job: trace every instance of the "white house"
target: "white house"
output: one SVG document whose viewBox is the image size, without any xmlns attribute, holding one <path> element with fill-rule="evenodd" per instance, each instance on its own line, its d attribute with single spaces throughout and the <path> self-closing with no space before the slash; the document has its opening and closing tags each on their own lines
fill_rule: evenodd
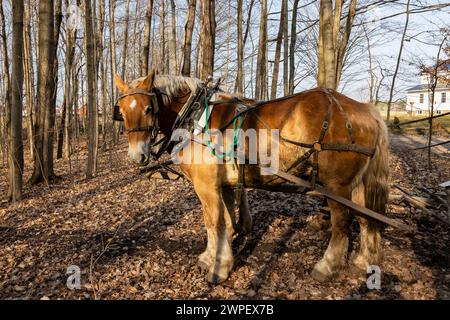
<svg viewBox="0 0 450 320">
<path fill-rule="evenodd" d="M 430 110 L 431 97 L 430 78 L 427 74 L 421 74 L 421 84 L 410 87 L 407 91 L 406 110 L 413 114 L 419 114 L 428 115 Z M 439 114 L 447 112 L 450 112 L 450 84 L 438 83 L 435 90 L 434 107 L 434 114 Z M 450 79 L 450 64 L 448 70 L 438 72 L 439 78 L 445 78 Z"/>
</svg>

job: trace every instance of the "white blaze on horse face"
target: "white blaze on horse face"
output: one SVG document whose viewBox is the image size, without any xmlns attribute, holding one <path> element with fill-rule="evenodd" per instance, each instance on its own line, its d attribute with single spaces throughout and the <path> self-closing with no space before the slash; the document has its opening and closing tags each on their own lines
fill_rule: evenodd
<svg viewBox="0 0 450 320">
<path fill-rule="evenodd" d="M 137 101 L 135 100 L 133 100 L 130 105 L 130 108 L 134 109 L 136 107 L 137 103 Z"/>
</svg>

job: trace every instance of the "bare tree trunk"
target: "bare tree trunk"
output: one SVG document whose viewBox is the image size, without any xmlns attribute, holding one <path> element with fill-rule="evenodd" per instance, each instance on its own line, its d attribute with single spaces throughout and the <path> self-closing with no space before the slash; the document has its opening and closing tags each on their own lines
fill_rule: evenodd
<svg viewBox="0 0 450 320">
<path fill-rule="evenodd" d="M 57 52 L 62 19 L 62 0 L 56 0 L 55 4 L 54 32 L 54 51 L 53 55 L 54 59 L 53 72 L 53 78 L 52 76 L 53 83 L 52 90 L 53 88 L 51 104 L 48 110 L 51 111 L 46 113 L 45 129 L 48 133 L 48 139 L 44 134 L 44 162 L 48 168 L 47 169 L 49 178 L 52 179 L 55 177 L 53 166 L 54 162 L 54 146 L 55 134 L 56 106 L 56 102 L 58 86 L 58 61 Z"/>
<path fill-rule="evenodd" d="M 320 86 L 324 86 L 325 82 L 325 75 L 326 77 L 324 62 L 324 51 L 323 34 L 322 30 L 323 30 L 325 26 L 324 25 L 325 23 L 323 17 L 322 19 L 323 13 L 323 7 L 324 6 L 320 5 L 319 10 L 319 27 L 318 44 L 317 42 L 318 50 L 318 62 L 317 81 L 317 85 Z"/>
<path fill-rule="evenodd" d="M 24 17 L 25 21 L 24 26 L 24 70 L 26 93 L 26 103 L 27 119 L 28 141 L 30 149 L 30 155 L 33 159 L 34 155 L 34 144 L 33 121 L 33 114 L 35 94 L 34 93 L 34 76 L 32 43 L 31 42 L 31 0 L 28 0 L 24 7 L 25 12 Z"/>
<path fill-rule="evenodd" d="M 350 37 L 351 31 L 352 31 L 354 18 L 356 14 L 356 0 L 351 0 L 349 6 L 349 10 L 347 16 L 346 25 L 340 41 L 339 46 L 338 47 L 338 42 L 335 42 L 336 60 L 336 82 L 335 87 L 338 88 L 342 74 L 343 67 L 347 48 Z"/>
<path fill-rule="evenodd" d="M 182 70 L 181 72 L 183 76 L 190 76 L 191 70 L 191 58 L 192 42 L 192 38 L 195 20 L 196 0 L 189 0 L 189 7 L 187 19 L 185 26 L 184 42 L 183 51 L 183 59 Z"/>
<path fill-rule="evenodd" d="M 76 38 L 76 31 L 72 30 L 66 26 L 66 40 L 65 63 L 65 86 L 64 101 L 62 113 L 60 121 L 60 125 L 58 130 L 57 153 L 57 159 L 63 158 L 64 154 L 64 159 L 68 159 L 70 151 L 70 132 L 69 130 L 70 126 L 71 104 L 70 86 L 73 61 L 75 52 L 75 44 L 73 39 Z M 65 0 L 66 9 L 69 5 L 69 1 Z M 69 142 L 67 146 L 65 145 L 66 141 Z"/>
<path fill-rule="evenodd" d="M 11 197 L 12 202 L 22 199 L 22 175 L 24 167 L 22 133 L 22 98 L 23 76 L 23 25 L 24 5 L 23 0 L 12 1 L 13 23 L 12 67 L 11 80 L 12 92 L 10 146 L 10 165 L 9 186 Z"/>
<path fill-rule="evenodd" d="M 105 0 L 99 0 L 99 19 L 97 31 L 96 41 L 97 62 L 97 83 L 99 77 L 101 81 L 101 86 L 102 106 L 101 104 L 102 112 L 102 120 L 101 124 L 102 140 L 102 150 L 106 149 L 107 142 L 106 121 L 106 114 L 107 112 L 106 107 L 107 103 L 106 90 L 106 80 L 105 63 L 106 59 L 104 51 L 103 36 L 104 31 L 105 11 Z M 98 91 L 98 84 L 96 87 L 96 91 Z M 97 93 L 97 102 L 99 96 Z M 137 55 L 137 53 L 134 54 Z"/>
<path fill-rule="evenodd" d="M 381 77 L 377 84 L 375 94 L 375 105 L 377 105 L 379 101 L 379 95 L 380 89 L 385 78 L 385 74 L 383 72 L 383 68 L 380 67 L 380 71 Z"/>
<path fill-rule="evenodd" d="M 236 92 L 242 94 L 243 92 L 243 66 L 244 54 L 243 31 L 243 0 L 238 0 L 237 7 L 237 69 L 236 88 Z"/>
<path fill-rule="evenodd" d="M 79 131 L 80 124 L 78 102 L 79 102 L 78 97 L 79 91 L 78 93 L 79 88 L 78 67 L 77 69 L 76 63 L 75 63 L 72 75 L 73 89 L 73 100 L 74 106 L 73 104 L 74 110 L 74 130 L 75 138 L 78 145 L 79 137 Z"/>
<path fill-rule="evenodd" d="M 172 68 L 173 74 L 178 74 L 179 72 L 177 54 L 177 48 L 176 43 L 177 45 L 176 34 L 176 10 L 175 1 L 171 0 L 171 20 L 172 24 L 171 29 L 171 48 L 172 52 L 171 56 L 172 62 Z"/>
<path fill-rule="evenodd" d="M 392 102 L 395 83 L 399 68 L 401 60 L 402 53 L 407 30 L 409 22 L 410 8 L 410 0 L 407 0 L 406 9 L 406 19 L 403 33 L 400 45 L 399 54 L 398 54 L 396 67 L 394 72 L 391 85 L 389 98 L 387 108 L 387 113 L 386 120 L 389 121 L 390 119 L 390 111 Z"/>
<path fill-rule="evenodd" d="M 5 19 L 3 7 L 3 2 L 0 5 L 0 15 L 2 30 L 2 51 L 3 55 L 4 73 L 5 93 L 6 97 L 5 102 L 6 106 L 5 110 L 7 110 L 7 128 L 9 128 L 9 111 L 11 107 L 11 84 L 10 79 L 9 64 L 8 49 L 6 28 L 5 23 Z"/>
<path fill-rule="evenodd" d="M 126 70 L 127 54 L 128 34 L 129 26 L 128 28 L 129 22 L 129 8 L 130 0 L 126 0 L 125 15 L 125 26 L 123 43 L 122 58 L 122 79 L 126 79 Z"/>
<path fill-rule="evenodd" d="M 55 175 L 53 171 L 53 149 L 55 137 L 55 132 L 56 128 L 55 124 L 56 118 L 56 99 L 58 92 L 58 70 L 59 66 L 58 59 L 58 51 L 59 35 L 61 30 L 62 14 L 62 0 L 56 0 L 55 13 L 55 50 L 54 54 L 55 62 L 53 68 L 53 77 L 54 81 L 53 88 L 53 98 L 51 107 L 51 111 L 52 112 L 48 113 L 49 135 L 47 146 L 47 158 L 44 153 L 44 161 L 49 165 L 48 170 L 50 178 L 54 177 Z"/>
<path fill-rule="evenodd" d="M 323 49 L 322 61 L 319 61 L 320 78 L 319 86 L 334 89 L 336 89 L 336 79 L 335 48 L 333 26 L 333 15 L 332 0 L 320 0 L 320 19 L 321 21 L 320 26 L 321 44 L 318 45 Z"/>
<path fill-rule="evenodd" d="M 280 22 L 279 27 L 276 44 L 275 58 L 273 68 L 272 80 L 271 89 L 271 99 L 275 99 L 277 94 L 278 79 L 279 67 L 281 55 L 281 49 L 283 37 L 283 30 L 285 22 L 287 10 L 287 0 L 282 0 L 282 5 L 280 13 Z"/>
<path fill-rule="evenodd" d="M 10 137 L 11 105 L 11 85 L 9 67 L 8 47 L 6 29 L 5 23 L 5 19 L 3 7 L 3 1 L 0 5 L 0 17 L 1 21 L 2 33 L 1 37 L 2 39 L 2 48 L 4 71 L 4 77 L 3 79 L 5 87 L 5 99 L 4 103 L 5 107 L 5 123 L 4 128 L 5 132 L 2 132 L 3 136 L 7 137 L 6 145 L 8 156 L 8 168 L 12 168 L 14 164 L 10 163 L 11 157 L 9 154 L 11 153 L 10 147 L 10 143 L 8 139 Z M 11 198 L 11 188 L 8 191 L 8 198 Z M 11 176 L 12 172 L 8 169 L 8 176 Z"/>
<path fill-rule="evenodd" d="M 265 80 L 266 70 L 266 65 L 267 41 L 267 0 L 262 0 L 261 3 L 260 26 L 259 29 L 259 42 L 258 46 L 257 67 L 256 81 L 255 92 L 255 98 L 258 100 L 263 99 L 265 88 L 266 78 Z"/>
<path fill-rule="evenodd" d="M 44 160 L 53 160 L 48 158 L 48 150 L 50 118 L 49 114 L 53 111 L 54 106 L 52 106 L 54 91 L 54 78 L 55 46 L 54 21 L 54 0 L 39 1 L 39 43 L 38 48 L 39 52 L 38 75 L 38 87 L 36 108 L 35 135 L 35 148 L 34 167 L 33 174 L 30 181 L 32 184 L 44 181 L 48 183 L 51 173 L 49 170 L 50 166 Z"/>
<path fill-rule="evenodd" d="M 107 67 L 105 62 L 108 54 L 102 53 L 102 57 L 100 67 L 101 75 L 101 79 L 102 101 L 102 150 L 106 150 L 107 146 L 107 134 L 108 136 L 107 127 L 108 122 L 107 113 L 107 70 L 106 72 Z"/>
<path fill-rule="evenodd" d="M 241 43 L 241 48 L 242 52 L 241 59 L 240 65 L 241 63 L 241 77 L 239 81 L 238 82 L 239 70 L 239 54 L 238 57 L 238 73 L 236 79 L 235 87 L 235 91 L 238 92 L 238 85 L 240 84 L 242 87 L 242 94 L 244 91 L 244 85 L 245 79 L 243 75 L 244 57 L 244 50 L 250 27 L 250 22 L 252 10 L 254 4 L 254 0 L 251 0 L 248 9 L 246 24 L 246 28 L 244 33 L 243 40 Z M 241 14 L 241 19 L 239 20 L 242 20 L 242 11 Z M 239 53 L 239 46 L 238 48 L 238 55 Z M 253 86 L 251 90 L 253 93 Z M 238 42 L 238 47 L 239 45 L 239 40 Z M 242 8 L 242 4 L 241 2 L 241 6 Z"/>
<path fill-rule="evenodd" d="M 285 8 L 285 17 L 283 27 L 283 92 L 285 96 L 288 95 L 289 91 L 289 57 L 289 45 L 288 16 L 288 3 L 286 3 Z"/>
<path fill-rule="evenodd" d="M 137 73 L 137 69 L 139 65 L 138 61 L 140 61 L 139 55 L 141 50 L 140 49 L 140 40 L 141 34 L 138 30 L 138 26 L 140 25 L 140 19 L 141 15 L 139 14 L 140 10 L 141 1 L 136 1 L 135 8 L 135 14 L 132 20 L 134 21 L 133 27 L 130 38 L 133 37 L 130 42 L 134 44 L 131 48 L 129 48 L 131 56 L 130 55 L 131 65 L 131 69 L 128 74 L 129 79 L 135 79 L 141 72 Z"/>
<path fill-rule="evenodd" d="M 204 1 L 203 6 L 202 36 L 201 50 L 201 54 L 202 58 L 200 66 L 200 78 L 204 80 L 208 78 L 208 76 L 212 75 L 214 70 L 214 62 L 215 40 L 215 30 L 216 26 L 215 15 L 215 0 L 208 1 Z"/>
<path fill-rule="evenodd" d="M 66 111 L 64 123 L 63 144 L 63 159 L 69 160 L 71 155 L 71 137 L 73 130 L 71 133 L 72 115 L 72 105 L 75 105 L 77 97 L 77 89 L 75 86 L 74 75 L 76 71 L 76 64 L 74 64 L 74 58 L 76 43 L 76 35 L 77 33 L 76 30 L 68 35 L 69 39 L 71 54 L 67 63 L 67 66 L 70 66 L 70 70 L 66 70 L 66 80 L 69 86 L 66 92 Z M 76 112 L 74 107 L 74 117 L 78 117 L 77 116 Z M 70 90 L 70 86 L 72 83 L 72 93 Z"/>
<path fill-rule="evenodd" d="M 115 0 L 109 0 L 109 19 L 110 35 L 109 40 L 110 38 L 110 65 L 111 75 L 115 75 L 117 72 L 116 46 L 115 29 Z M 117 144 L 119 140 L 119 136 L 120 124 L 114 121 L 112 127 L 112 136 L 113 144 Z M 115 101 L 117 93 L 116 89 L 113 83 L 113 76 L 111 76 L 111 97 L 111 101 Z"/>
<path fill-rule="evenodd" d="M 141 62 L 141 76 L 145 76 L 148 75 L 149 71 L 149 60 L 151 33 L 152 12 L 153 8 L 153 0 L 148 0 L 147 3 L 145 20 L 144 39 L 144 46 L 142 47 Z"/>
<path fill-rule="evenodd" d="M 341 19 L 343 2 L 345 0 L 335 0 L 335 5 L 333 15 L 333 42 L 336 46 L 339 41 L 340 29 L 340 23 Z M 334 53 L 337 54 L 337 52 Z"/>
<path fill-rule="evenodd" d="M 431 88 L 431 102 L 429 120 L 428 148 L 427 152 L 428 158 L 428 169 L 431 173 L 432 170 L 431 149 L 433 131 L 433 120 L 434 112 L 435 94 L 436 88 L 438 84 L 438 74 L 440 63 L 440 55 L 444 44 L 447 40 L 447 34 L 440 44 L 436 58 L 436 63 L 433 74 L 433 78 Z M 449 31 L 443 31 L 448 32 Z"/>
<path fill-rule="evenodd" d="M 294 0 L 293 8 L 292 13 L 291 35 L 291 39 L 289 57 L 290 58 L 289 65 L 289 94 L 293 94 L 294 90 L 295 80 L 295 53 L 296 41 L 297 37 L 296 35 L 297 31 L 296 30 L 297 18 L 298 6 L 299 0 Z"/>
<path fill-rule="evenodd" d="M 200 32 L 198 36 L 197 49 L 196 53 L 196 57 L 195 74 L 197 78 L 200 78 L 200 67 L 202 59 L 202 47 L 203 37 L 202 32 Z M 202 30 L 203 26 L 204 12 L 204 5 L 203 7 L 204 0 L 200 0 L 199 3 L 199 10 L 198 8 L 199 16 L 199 22 L 200 30 Z"/>
<path fill-rule="evenodd" d="M 164 17 L 164 28 L 165 48 L 165 67 L 167 74 L 171 74 L 170 61 L 170 57 L 171 57 L 170 53 L 171 49 L 169 35 L 169 24 L 168 20 L 169 14 L 168 15 L 169 10 L 169 6 L 168 1 L 164 3 L 164 8 L 165 12 Z"/>
<path fill-rule="evenodd" d="M 370 39 L 367 33 L 367 31 L 364 25 L 363 24 L 363 29 L 367 42 L 367 46 L 369 65 L 369 73 L 370 77 L 369 84 L 369 102 L 373 104 L 374 99 L 375 81 L 375 75 L 373 71 L 372 62 L 372 56 Z"/>
<path fill-rule="evenodd" d="M 168 73 L 169 71 L 166 65 L 166 50 L 165 23 L 165 7 L 164 2 L 161 2 L 160 7 L 160 26 L 159 30 L 160 34 L 160 65 L 162 68 L 161 70 L 163 74 Z"/>
<path fill-rule="evenodd" d="M 93 20 L 91 6 L 91 1 L 87 0 L 85 3 L 85 14 L 86 58 L 87 89 L 87 101 L 88 123 L 88 154 L 86 178 L 89 179 L 96 175 L 95 171 L 97 158 L 98 132 L 97 122 L 98 114 L 97 107 L 95 103 L 95 93 L 96 91 L 94 87 L 95 83 L 95 41 L 93 33 Z"/>
</svg>

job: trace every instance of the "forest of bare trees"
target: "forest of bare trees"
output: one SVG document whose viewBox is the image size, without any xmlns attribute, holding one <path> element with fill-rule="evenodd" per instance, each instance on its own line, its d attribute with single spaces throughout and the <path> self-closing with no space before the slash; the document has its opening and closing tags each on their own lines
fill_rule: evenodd
<svg viewBox="0 0 450 320">
<path fill-rule="evenodd" d="M 225 309 L 231 313 L 284 318 L 289 300 L 450 300 L 450 0 L 0 0 L 0 300 L 145 300 L 162 299 L 169 315 L 207 317 Z M 30 308 L 18 308 L 14 302 L 14 314 Z M 304 304 L 292 307 L 301 311 Z"/>
<path fill-rule="evenodd" d="M 86 178 L 96 177 L 98 153 L 110 152 L 119 139 L 121 127 L 111 119 L 113 101 L 117 95 L 112 78 L 116 73 L 129 81 L 149 73 L 150 69 L 157 69 L 159 73 L 197 77 L 204 80 L 210 76 L 221 77 L 223 89 L 260 100 L 272 99 L 316 86 L 323 86 L 342 91 L 353 86 L 355 92 L 363 92 L 369 102 L 394 101 L 399 91 L 395 81 L 409 76 L 412 70 L 402 66 L 415 59 L 402 55 L 403 43 L 414 40 L 415 26 L 410 24 L 415 14 L 437 12 L 448 7 L 449 3 L 426 1 L 409 2 L 392 0 L 374 1 L 240 0 L 234 1 L 212 0 L 76 0 L 2 0 L 0 8 L 1 67 L 0 72 L 1 147 L 3 158 L 9 169 L 9 190 L 7 198 L 13 202 L 22 198 L 22 183 L 44 183 L 48 185 L 58 178 L 53 169 L 55 158 L 70 161 L 73 152 L 87 150 Z M 377 54 L 377 49 L 401 37 L 400 53 Z M 32 164 L 32 174 L 24 175 L 24 159 Z M 435 21 L 437 34 L 448 26 Z"/>
</svg>

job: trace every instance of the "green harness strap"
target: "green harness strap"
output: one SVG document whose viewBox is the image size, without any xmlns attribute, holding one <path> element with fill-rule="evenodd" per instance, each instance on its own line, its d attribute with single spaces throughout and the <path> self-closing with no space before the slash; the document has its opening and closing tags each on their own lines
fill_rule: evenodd
<svg viewBox="0 0 450 320">
<path fill-rule="evenodd" d="M 207 116 L 206 121 L 206 143 L 212 154 L 217 158 L 222 159 L 227 157 L 234 158 L 234 154 L 235 150 L 238 146 L 239 140 L 239 133 L 242 127 L 244 121 L 243 116 L 235 117 L 233 121 L 233 142 L 229 150 L 222 154 L 222 151 L 219 155 L 211 144 L 210 136 L 209 131 L 209 119 L 210 121 L 209 104 L 206 98 L 205 100 L 205 111 Z M 234 168 L 234 162 L 233 164 L 233 170 Z"/>
</svg>

